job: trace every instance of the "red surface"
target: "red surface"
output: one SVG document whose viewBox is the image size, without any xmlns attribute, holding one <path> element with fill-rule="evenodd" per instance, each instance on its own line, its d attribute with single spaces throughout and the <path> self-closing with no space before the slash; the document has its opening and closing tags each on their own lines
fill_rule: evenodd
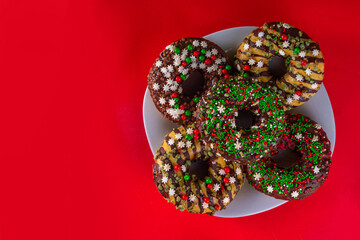
<svg viewBox="0 0 360 240">
<path fill-rule="evenodd" d="M 359 60 L 359 3 L 355 1 L 324 1 L 320 2 L 290 1 L 235 1 L 227 3 L 220 1 L 178 1 L 172 3 L 105 0 L 69 1 L 16 1 L 2 0 L 0 4 L 0 89 L 1 108 L 0 151 L 0 239 L 236 239 L 352 239 L 358 237 L 360 182 L 360 160 L 357 154 L 359 139 L 358 108 Z M 314 195 L 302 201 L 289 203 L 268 212 L 244 218 L 230 219 L 193 215 L 177 211 L 161 197 L 152 181 L 152 155 L 147 143 L 142 120 L 142 103 L 148 71 L 158 53 L 169 43 L 179 38 L 189 36 L 202 36 L 222 29 L 239 26 L 257 26 L 271 20 L 281 20 L 299 27 L 319 42 L 326 59 L 325 84 L 332 101 L 337 125 L 337 141 L 329 179 Z"/>
</svg>

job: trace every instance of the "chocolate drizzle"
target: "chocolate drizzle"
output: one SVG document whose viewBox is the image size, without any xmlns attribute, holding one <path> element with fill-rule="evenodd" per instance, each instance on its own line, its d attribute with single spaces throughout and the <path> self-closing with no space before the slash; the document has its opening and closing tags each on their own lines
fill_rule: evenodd
<svg viewBox="0 0 360 240">
<path fill-rule="evenodd" d="M 188 148 L 181 148 L 177 147 L 173 149 L 167 144 L 170 139 L 174 139 L 174 146 L 178 146 L 179 142 L 183 140 L 188 135 L 187 131 L 195 127 L 190 125 L 185 127 L 179 127 L 165 137 L 164 143 L 155 154 L 155 162 L 153 166 L 154 181 L 162 195 L 179 209 L 197 213 L 204 213 L 212 215 L 215 213 L 215 204 L 218 203 L 221 210 L 229 203 L 224 204 L 221 199 L 225 197 L 229 198 L 230 202 L 243 184 L 243 179 L 242 174 L 238 175 L 234 172 L 237 168 L 241 168 L 240 164 L 230 162 L 226 162 L 222 157 L 216 157 L 212 152 L 209 146 L 202 143 L 202 139 L 196 140 L 192 138 L 192 145 Z M 223 183 L 223 177 L 233 177 L 236 179 L 235 183 Z M 219 171 L 225 167 L 229 168 L 231 172 L 224 175 L 219 174 Z M 209 198 L 208 208 L 203 206 L 205 197 Z M 219 188 L 216 192 L 214 188 L 218 184 L 219 186 L 223 185 L 225 189 Z M 174 195 L 171 197 L 169 193 L 170 189 L 174 189 Z M 206 183 L 206 179 L 211 179 L 211 187 Z M 196 196 L 195 200 L 191 201 L 190 198 L 192 194 Z M 165 176 L 169 179 L 166 183 L 162 182 Z M 178 170 L 173 169 L 177 165 L 182 168 Z M 184 180 L 185 175 L 189 176 L 190 180 Z M 189 199 L 182 199 L 184 193 Z M 164 167 L 167 163 L 169 167 L 168 171 Z M 181 138 L 177 139 L 179 134 L 181 134 Z M 205 188 L 205 193 L 200 190 Z M 206 168 L 206 172 L 201 170 Z M 230 186 L 230 190 L 226 189 Z M 194 163 L 199 166 L 193 165 Z"/>
<path fill-rule="evenodd" d="M 247 72 L 254 82 L 263 82 L 262 86 L 269 85 L 271 90 L 279 96 L 287 110 L 300 105 L 309 100 L 319 89 L 319 85 L 322 83 L 323 75 L 324 60 L 320 51 L 319 44 L 311 40 L 307 34 L 296 28 L 280 22 L 265 23 L 262 27 L 256 29 L 250 34 L 245 39 L 239 48 L 237 52 L 235 63 L 238 69 L 244 69 L 244 66 L 249 64 L 248 60 L 256 58 L 258 62 L 264 58 L 262 67 L 257 67 L 255 63 Z M 280 74 L 272 70 L 272 62 L 271 60 L 274 56 L 283 58 L 286 68 L 286 72 L 284 77 L 280 77 L 285 70 L 283 66 Z M 284 35 L 289 44 L 286 48 L 281 45 L 286 41 L 280 38 Z M 317 56 L 313 55 L 312 51 L 316 49 L 320 54 Z M 300 98 L 294 97 L 295 92 L 301 92 Z M 244 45 L 245 43 L 249 45 L 249 49 L 245 50 Z M 312 72 L 309 74 L 304 71 L 309 68 Z M 257 46 L 257 41 L 262 42 L 261 46 Z M 299 54 L 300 50 L 304 55 L 302 58 Z M 303 76 L 299 81 L 297 75 Z M 282 89 L 283 84 L 288 88 Z M 282 55 L 277 51 L 282 50 Z M 258 35 L 263 32 L 263 35 Z"/>
</svg>

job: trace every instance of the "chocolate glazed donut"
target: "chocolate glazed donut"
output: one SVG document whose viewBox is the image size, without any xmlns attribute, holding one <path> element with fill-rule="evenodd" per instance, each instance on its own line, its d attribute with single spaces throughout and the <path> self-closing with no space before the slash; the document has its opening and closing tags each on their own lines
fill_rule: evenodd
<svg viewBox="0 0 360 240">
<path fill-rule="evenodd" d="M 168 46 L 161 53 L 150 70 L 148 77 L 148 87 L 152 98 L 156 107 L 164 117 L 177 124 L 184 125 L 195 122 L 194 116 L 197 104 L 202 93 L 210 88 L 214 80 L 218 79 L 221 77 L 226 77 L 231 69 L 229 58 L 221 48 L 215 44 L 202 38 L 184 38 L 174 42 Z"/>
<path fill-rule="evenodd" d="M 265 156 L 270 156 L 271 152 L 275 149 L 285 129 L 285 113 L 284 108 L 277 96 L 270 91 L 259 86 L 258 84 L 250 83 L 240 76 L 232 76 L 228 78 L 216 81 L 212 88 L 202 97 L 198 107 L 198 112 L 197 125 L 205 141 L 225 158 L 245 164 L 249 161 L 255 161 Z"/>
<path fill-rule="evenodd" d="M 328 175 L 331 164 L 331 158 L 330 143 L 326 135 L 321 126 L 309 118 L 299 114 L 286 114 L 286 131 L 281 142 L 272 157 L 267 157 L 247 165 L 247 178 L 250 184 L 260 191 L 268 195 L 279 199 L 290 200 L 300 200 L 314 193 L 324 182 Z"/>
<path fill-rule="evenodd" d="M 307 34 L 296 28 L 285 23 L 279 22 L 266 23 L 261 27 L 255 30 L 244 39 L 237 51 L 235 63 L 237 69 L 244 77 L 249 77 L 264 87 L 268 88 L 278 95 L 287 110 L 301 105 L 310 99 L 320 88 L 324 75 L 324 59 L 318 43 L 314 42 Z"/>
<path fill-rule="evenodd" d="M 155 162 L 153 166 L 153 171 L 154 181 L 159 191 L 167 201 L 173 203 L 178 210 L 194 213 L 203 213 L 213 215 L 215 212 L 225 208 L 233 199 L 243 184 L 243 174 L 240 164 L 229 162 L 213 153 L 209 147 L 200 139 L 198 129 L 193 125 L 179 127 L 166 136 L 162 146 L 156 151 L 155 158 Z"/>
</svg>

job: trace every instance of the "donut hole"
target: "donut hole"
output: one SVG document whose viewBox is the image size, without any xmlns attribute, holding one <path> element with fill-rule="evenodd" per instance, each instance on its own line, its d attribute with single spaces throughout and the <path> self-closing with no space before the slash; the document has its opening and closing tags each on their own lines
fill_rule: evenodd
<svg viewBox="0 0 360 240">
<path fill-rule="evenodd" d="M 195 70 L 184 80 L 182 84 L 183 94 L 187 99 L 187 100 L 191 100 L 196 95 L 200 95 L 204 88 L 205 80 L 203 74 L 203 72 L 199 70 Z"/>
<path fill-rule="evenodd" d="M 208 170 L 209 166 L 208 166 L 207 162 L 202 159 L 195 159 L 197 160 L 193 161 L 192 162 L 189 169 L 189 176 L 196 175 L 197 179 L 201 180 L 204 179 L 205 179 L 205 177 L 209 175 L 209 171 Z"/>
<path fill-rule="evenodd" d="M 301 158 L 301 154 L 295 149 L 285 148 L 286 149 L 281 149 L 278 153 L 271 157 L 271 158 L 274 162 L 278 168 L 283 169 L 289 169 L 294 167 L 299 163 Z"/>
<path fill-rule="evenodd" d="M 255 116 L 252 111 L 246 110 L 238 110 L 238 114 L 235 118 L 236 131 L 237 130 L 246 130 L 253 126 L 255 122 Z"/>
<path fill-rule="evenodd" d="M 274 56 L 270 59 L 269 64 L 269 71 L 272 76 L 277 79 L 278 79 L 284 76 L 287 71 L 287 67 L 284 58 L 279 56 Z"/>
</svg>

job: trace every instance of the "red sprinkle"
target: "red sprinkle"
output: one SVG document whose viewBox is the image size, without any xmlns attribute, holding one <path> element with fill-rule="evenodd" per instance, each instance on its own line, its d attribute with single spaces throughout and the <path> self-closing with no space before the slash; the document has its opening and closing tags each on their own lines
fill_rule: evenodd
<svg viewBox="0 0 360 240">
<path fill-rule="evenodd" d="M 285 41 L 287 39 L 287 35 L 283 34 L 281 35 L 281 39 Z"/>
<path fill-rule="evenodd" d="M 188 196 L 186 195 L 182 195 L 182 199 L 185 200 L 189 199 L 188 198 Z"/>
<path fill-rule="evenodd" d="M 197 135 L 194 135 L 194 139 L 197 139 L 195 140 L 199 139 L 199 135 L 195 134 Z"/>
<path fill-rule="evenodd" d="M 229 173 L 230 171 L 231 170 L 227 167 L 224 168 L 225 173 Z"/>
<path fill-rule="evenodd" d="M 184 113 L 182 116 L 181 114 L 181 117 L 184 121 L 186 119 L 186 115 Z"/>
<path fill-rule="evenodd" d="M 199 52 L 198 51 L 194 51 L 193 54 L 194 56 L 198 56 L 199 54 Z"/>
<path fill-rule="evenodd" d="M 175 98 L 177 97 L 177 93 L 173 92 L 175 93 L 172 93 L 172 97 Z"/>
<path fill-rule="evenodd" d="M 207 65 L 211 64 L 211 60 L 210 59 L 206 59 L 205 62 L 206 66 Z"/>
<path fill-rule="evenodd" d="M 185 106 L 181 104 L 180 107 L 180 109 L 184 110 L 185 108 Z"/>
<path fill-rule="evenodd" d="M 229 179 L 225 177 L 224 180 L 223 178 L 224 183 L 228 183 L 229 181 Z"/>
<path fill-rule="evenodd" d="M 207 186 L 209 189 L 213 188 L 213 185 L 212 184 L 208 184 Z"/>
<path fill-rule="evenodd" d="M 229 74 L 225 74 L 224 78 L 227 79 L 230 75 Z"/>
<path fill-rule="evenodd" d="M 301 65 L 306 65 L 307 63 L 307 61 L 306 60 L 302 60 L 301 63 Z"/>
<path fill-rule="evenodd" d="M 297 90 L 296 93 L 299 97 L 301 95 L 301 91 Z"/>
<path fill-rule="evenodd" d="M 175 171 L 179 171 L 180 170 L 180 166 L 179 165 L 175 165 L 174 168 Z"/>
<path fill-rule="evenodd" d="M 220 206 L 218 205 L 216 205 L 214 206 L 215 210 L 219 210 L 220 208 Z"/>
<path fill-rule="evenodd" d="M 193 130 L 194 134 L 197 134 L 195 135 L 199 134 L 199 130 L 198 129 L 195 129 Z"/>
<path fill-rule="evenodd" d="M 251 68 L 250 67 L 249 65 L 245 65 L 244 68 L 245 71 L 247 71 Z"/>
<path fill-rule="evenodd" d="M 178 82 L 180 82 L 182 80 L 180 76 L 176 76 L 175 80 Z"/>
<path fill-rule="evenodd" d="M 216 56 L 214 55 L 212 55 L 211 58 L 212 60 L 216 60 Z"/>
<path fill-rule="evenodd" d="M 187 66 L 187 62 L 185 61 L 183 61 L 182 64 L 182 66 L 185 66 L 183 67 Z"/>
<path fill-rule="evenodd" d="M 203 199 L 205 203 L 209 203 L 210 201 L 210 199 L 206 197 L 203 198 Z"/>
<path fill-rule="evenodd" d="M 227 72 L 227 69 L 223 69 L 222 72 L 224 74 L 228 73 Z"/>
</svg>

